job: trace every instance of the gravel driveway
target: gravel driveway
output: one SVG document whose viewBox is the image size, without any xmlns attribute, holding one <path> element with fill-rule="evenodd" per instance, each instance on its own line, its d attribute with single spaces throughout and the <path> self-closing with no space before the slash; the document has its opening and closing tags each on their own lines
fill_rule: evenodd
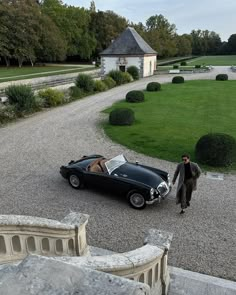
<svg viewBox="0 0 236 295">
<path fill-rule="evenodd" d="M 178 267 L 215 276 L 236 280 L 236 218 L 235 214 L 236 202 L 236 175 L 227 175 L 223 181 L 208 179 L 205 175 L 201 176 L 198 185 L 198 191 L 194 193 L 191 206 L 183 216 L 179 214 L 179 208 L 175 204 L 175 188 L 171 193 L 169 197 L 160 204 L 149 206 L 144 211 L 138 211 L 130 208 L 126 202 L 98 192 L 85 190 L 75 191 L 63 180 L 58 172 L 60 165 L 86 154 L 98 153 L 111 157 L 123 152 L 130 161 L 138 160 L 143 163 L 169 171 L 172 177 L 176 164 L 138 154 L 110 141 L 99 127 L 100 121 L 104 119 L 104 115 L 99 112 L 117 100 L 122 99 L 130 89 L 144 89 L 148 81 L 155 81 L 166 82 L 171 81 L 172 76 L 156 76 L 138 81 L 131 84 L 118 87 L 106 92 L 92 96 L 70 104 L 37 114 L 29 118 L 17 122 L 0 129 L 0 165 L 1 169 L 0 192 L 0 214 L 24 214 L 50 218 L 61 219 L 71 210 L 89 214 L 88 237 L 89 244 L 119 252 L 128 251 L 142 245 L 145 229 L 156 228 L 173 232 L 174 236 L 169 257 L 169 264 Z M 185 75 L 186 79 L 199 79 L 215 78 L 216 73 L 228 72 L 231 78 L 236 79 L 236 73 L 232 73 L 226 68 L 221 67 L 208 74 Z"/>
</svg>

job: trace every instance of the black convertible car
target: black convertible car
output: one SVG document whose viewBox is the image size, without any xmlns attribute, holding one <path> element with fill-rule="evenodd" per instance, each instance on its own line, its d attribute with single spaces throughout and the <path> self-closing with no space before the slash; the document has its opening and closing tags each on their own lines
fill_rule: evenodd
<svg viewBox="0 0 236 295">
<path fill-rule="evenodd" d="M 82 186 L 91 187 L 97 187 L 111 191 L 126 196 L 130 205 L 136 209 L 143 209 L 148 204 L 152 204 L 157 201 L 159 201 L 167 196 L 170 191 L 170 184 L 169 175 L 167 172 L 154 168 L 142 165 L 137 162 L 133 163 L 128 162 L 126 158 L 122 155 L 117 156 L 111 159 L 107 159 L 100 155 L 93 155 L 89 156 L 83 156 L 79 161 L 70 161 L 68 165 L 60 167 L 60 172 L 63 177 L 67 179 L 69 183 L 74 189 L 78 189 Z"/>
</svg>

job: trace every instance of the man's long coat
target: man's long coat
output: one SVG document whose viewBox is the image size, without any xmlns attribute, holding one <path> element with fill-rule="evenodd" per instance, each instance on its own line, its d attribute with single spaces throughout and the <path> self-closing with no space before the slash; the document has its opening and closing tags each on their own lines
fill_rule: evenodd
<svg viewBox="0 0 236 295">
<path fill-rule="evenodd" d="M 179 177 L 177 189 L 176 196 L 178 200 L 178 198 L 179 194 L 178 194 L 181 188 L 184 183 L 185 173 L 184 163 L 179 163 L 177 166 L 176 170 L 174 174 L 173 181 L 174 184 L 179 174 Z M 199 166 L 195 163 L 194 162 L 190 162 L 190 168 L 192 173 L 193 185 L 193 190 L 196 190 L 197 188 L 197 177 L 198 179 L 201 173 L 201 170 Z"/>
</svg>

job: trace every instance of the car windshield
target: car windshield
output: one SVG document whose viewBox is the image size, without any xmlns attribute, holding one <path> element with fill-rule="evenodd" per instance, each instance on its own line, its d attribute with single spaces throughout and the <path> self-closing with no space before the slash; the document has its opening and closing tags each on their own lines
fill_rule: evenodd
<svg viewBox="0 0 236 295">
<path fill-rule="evenodd" d="M 116 169 L 127 162 L 127 161 L 123 155 L 119 155 L 115 157 L 106 162 L 105 165 L 107 169 L 109 174 L 110 174 Z"/>
</svg>

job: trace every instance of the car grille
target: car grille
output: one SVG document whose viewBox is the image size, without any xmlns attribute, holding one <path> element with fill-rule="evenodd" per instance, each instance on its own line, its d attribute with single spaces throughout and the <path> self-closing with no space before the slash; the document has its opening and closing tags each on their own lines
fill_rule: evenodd
<svg viewBox="0 0 236 295">
<path fill-rule="evenodd" d="M 157 188 L 158 191 L 162 197 L 166 195 L 169 191 L 169 189 L 166 183 L 164 182 L 162 182 L 162 184 L 161 182 Z"/>
</svg>

